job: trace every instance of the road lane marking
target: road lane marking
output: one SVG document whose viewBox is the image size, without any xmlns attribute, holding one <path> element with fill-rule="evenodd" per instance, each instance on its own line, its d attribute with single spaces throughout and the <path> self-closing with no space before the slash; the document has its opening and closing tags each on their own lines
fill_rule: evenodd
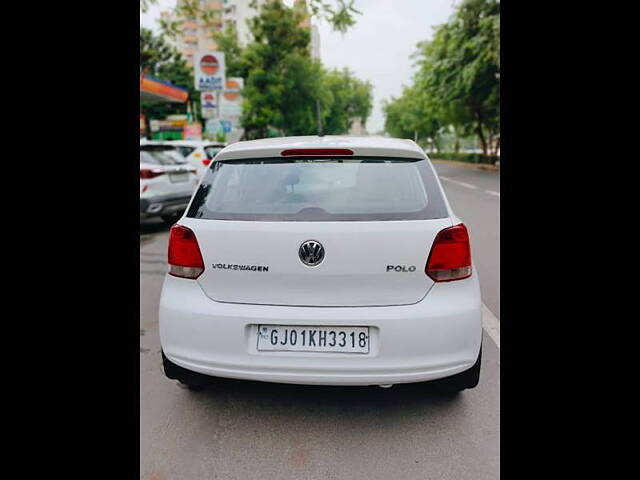
<svg viewBox="0 0 640 480">
<path fill-rule="evenodd" d="M 468 183 L 455 180 L 452 179 L 448 177 L 442 176 L 439 177 L 439 178 L 450 183 L 452 183 L 466 188 L 473 189 L 478 189 L 478 187 L 474 185 Z M 491 190 L 484 190 L 485 193 L 495 196 L 500 197 L 500 192 L 495 191 Z"/>
<path fill-rule="evenodd" d="M 441 179 L 460 186 L 467 188 L 473 189 L 477 189 L 477 187 L 471 184 L 454 180 L 447 177 L 441 176 L 440 177 Z"/>
<path fill-rule="evenodd" d="M 482 307 L 482 318 L 483 328 L 492 339 L 495 343 L 499 350 L 500 347 L 500 322 L 486 306 L 483 302 Z"/>
</svg>

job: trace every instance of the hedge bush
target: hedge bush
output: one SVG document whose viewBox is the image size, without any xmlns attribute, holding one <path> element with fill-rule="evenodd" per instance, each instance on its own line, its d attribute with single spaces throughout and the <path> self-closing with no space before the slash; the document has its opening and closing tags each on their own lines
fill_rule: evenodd
<svg viewBox="0 0 640 480">
<path fill-rule="evenodd" d="M 437 160 L 452 160 L 466 162 L 471 163 L 490 164 L 494 164 L 501 159 L 499 156 L 489 155 L 485 157 L 480 153 L 434 153 L 428 154 L 430 158 Z"/>
</svg>

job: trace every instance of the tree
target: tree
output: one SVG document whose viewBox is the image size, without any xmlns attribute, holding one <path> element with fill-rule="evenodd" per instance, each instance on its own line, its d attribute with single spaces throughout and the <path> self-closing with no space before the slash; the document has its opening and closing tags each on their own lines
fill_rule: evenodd
<svg viewBox="0 0 640 480">
<path fill-rule="evenodd" d="M 194 112 L 198 107 L 200 101 L 199 94 L 194 89 L 194 83 L 193 72 L 187 65 L 185 60 L 179 52 L 167 44 L 163 37 L 154 35 L 152 31 L 141 27 L 140 32 L 140 71 L 188 90 L 191 104 Z M 141 102 L 141 109 L 148 118 L 163 118 L 171 114 L 184 113 L 185 107 L 181 104 L 150 104 Z"/>
<path fill-rule="evenodd" d="M 451 124 L 464 134 L 475 133 L 481 142 L 484 155 L 495 152 L 500 145 L 495 141 L 499 133 L 500 106 L 499 67 L 499 26 L 500 4 L 497 0 L 465 0 L 449 22 L 437 28 L 433 40 L 419 45 L 419 61 L 420 69 L 416 77 L 416 84 L 433 98 L 443 120 Z"/>
<path fill-rule="evenodd" d="M 250 20 L 249 25 L 253 40 L 243 49 L 239 48 L 232 29 L 217 37 L 234 74 L 245 78 L 243 113 L 241 121 L 248 138 L 264 138 L 271 127 L 286 135 L 306 135 L 318 133 L 317 120 L 319 104 L 325 133 L 345 133 L 350 127 L 353 119 L 360 117 L 364 123 L 372 110 L 371 85 L 355 78 L 348 70 L 327 72 L 318 61 L 312 60 L 310 54 L 310 33 L 308 28 L 303 26 L 305 10 L 286 6 L 278 0 L 271 0 L 262 5 L 258 14 Z"/>
<path fill-rule="evenodd" d="M 372 85 L 368 82 L 363 82 L 352 75 L 347 67 L 342 70 L 333 70 L 324 73 L 322 85 L 325 91 L 324 100 L 322 104 L 326 106 L 323 113 L 324 133 L 329 134 L 339 134 L 348 132 L 354 120 L 358 118 L 364 125 L 372 110 Z"/>
<path fill-rule="evenodd" d="M 362 14 L 353 6 L 355 0 L 334 0 L 330 2 L 323 0 L 296 0 L 296 4 L 303 4 L 306 12 L 307 3 L 311 14 L 319 20 L 327 20 L 335 30 L 344 33 L 355 23 L 355 15 Z M 214 26 L 215 21 L 221 11 L 202 6 L 200 0 L 178 0 L 171 14 L 159 21 L 162 31 L 169 36 L 174 36 L 179 33 L 181 24 L 187 20 L 198 20 L 209 26 Z M 149 3 L 155 3 L 156 0 L 141 0 L 141 11 L 146 11 Z M 252 7 L 257 8 L 257 3 L 253 2 Z"/>
<path fill-rule="evenodd" d="M 418 43 L 418 52 L 414 54 L 419 68 L 413 79 L 413 85 L 403 93 L 402 97 L 385 103 L 385 111 L 387 115 L 386 126 L 388 132 L 407 134 L 407 129 L 414 128 L 418 135 L 428 135 L 437 128 L 440 132 L 443 126 L 452 126 L 457 138 L 471 134 L 476 134 L 482 145 L 484 155 L 496 154 L 499 147 L 500 117 L 500 4 L 498 0 L 465 0 L 447 23 L 436 27 L 432 41 Z"/>
<path fill-rule="evenodd" d="M 385 115 L 385 131 L 394 136 L 404 138 L 414 138 L 419 144 L 427 140 L 432 147 L 439 149 L 439 138 L 442 125 L 432 98 L 429 97 L 428 92 L 414 85 L 409 87 L 404 87 L 401 97 L 383 102 L 383 111 Z"/>
</svg>

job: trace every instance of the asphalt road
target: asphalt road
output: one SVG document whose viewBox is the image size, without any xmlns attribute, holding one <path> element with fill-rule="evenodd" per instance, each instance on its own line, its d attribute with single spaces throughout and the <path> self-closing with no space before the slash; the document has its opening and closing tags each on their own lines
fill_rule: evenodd
<svg viewBox="0 0 640 480">
<path fill-rule="evenodd" d="M 478 387 L 451 398 L 440 395 L 427 385 L 397 385 L 390 389 L 374 387 L 315 387 L 226 380 L 217 388 L 194 394 L 164 377 L 161 367 L 157 314 L 158 302 L 165 271 L 167 228 L 157 222 L 141 225 L 140 256 L 140 434 L 140 477 L 147 480 L 188 479 L 435 479 L 478 480 L 499 478 L 500 428 L 500 371 L 499 350 L 490 338 L 485 334 L 481 379 Z M 453 208 L 470 229 L 475 262 L 480 275 L 484 303 L 499 316 L 499 196 L 483 193 L 486 189 L 499 192 L 499 175 L 446 165 L 436 165 L 440 174 L 455 181 L 475 185 L 475 189 L 442 180 Z"/>
</svg>

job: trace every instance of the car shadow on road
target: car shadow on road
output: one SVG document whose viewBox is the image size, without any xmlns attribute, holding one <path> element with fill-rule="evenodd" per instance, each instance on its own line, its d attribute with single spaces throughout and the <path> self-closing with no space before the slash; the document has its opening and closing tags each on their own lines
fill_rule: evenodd
<svg viewBox="0 0 640 480">
<path fill-rule="evenodd" d="M 383 389 L 377 386 L 361 386 L 351 387 L 294 385 L 225 379 L 218 379 L 215 384 L 200 392 L 188 392 L 215 410 L 231 405 L 244 411 L 260 411 L 290 422 L 293 414 L 303 418 L 310 415 L 329 419 L 343 417 L 351 424 L 369 425 L 372 418 L 385 423 L 407 418 L 411 413 L 418 414 L 428 409 L 432 413 L 444 414 L 448 411 L 458 410 L 464 402 L 464 392 L 459 394 L 445 394 L 437 390 L 432 383 L 397 384 L 390 388 Z"/>
</svg>

